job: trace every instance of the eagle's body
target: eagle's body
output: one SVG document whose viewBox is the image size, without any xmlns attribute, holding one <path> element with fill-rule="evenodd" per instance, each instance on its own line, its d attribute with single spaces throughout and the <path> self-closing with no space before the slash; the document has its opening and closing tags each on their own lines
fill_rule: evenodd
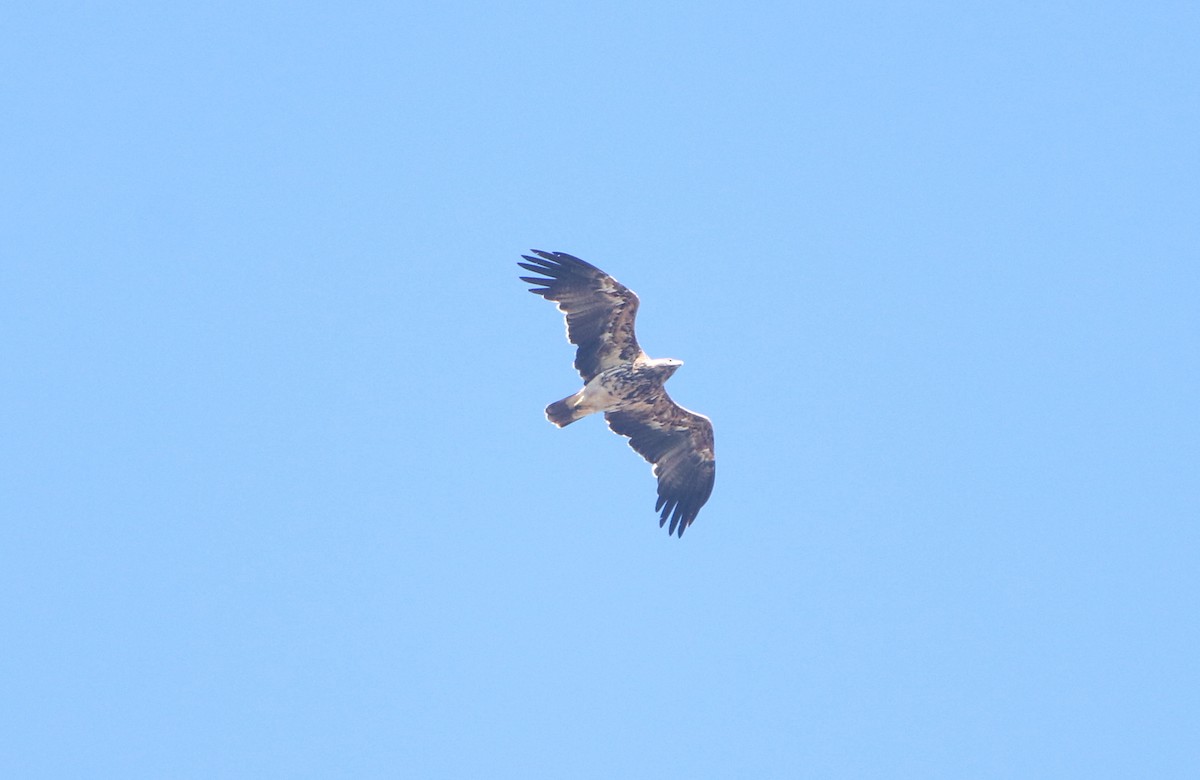
<svg viewBox="0 0 1200 780">
<path fill-rule="evenodd" d="M 628 363 L 623 363 L 603 371 L 587 382 L 581 391 L 546 408 L 546 413 L 549 420 L 561 428 L 591 413 L 617 411 L 651 403 L 665 392 L 664 383 L 682 363 L 671 359 L 652 360 L 643 355 Z"/>
<path fill-rule="evenodd" d="M 708 418 L 675 404 L 666 392 L 663 384 L 683 363 L 674 359 L 651 359 L 638 345 L 633 329 L 639 300 L 634 293 L 601 270 L 569 254 L 534 251 L 537 257 L 525 256 L 520 266 L 547 277 L 520 277 L 524 281 L 540 286 L 530 291 L 556 302 L 566 316 L 568 341 L 578 346 L 575 365 L 586 383 L 580 391 L 547 407 L 547 418 L 561 428 L 592 413 L 603 412 L 611 430 L 630 439 L 630 446 L 650 462 L 659 481 L 657 511 L 661 509 L 660 526 L 670 519 L 669 533 L 684 533 L 710 495 L 716 477 L 712 426 Z"/>
</svg>

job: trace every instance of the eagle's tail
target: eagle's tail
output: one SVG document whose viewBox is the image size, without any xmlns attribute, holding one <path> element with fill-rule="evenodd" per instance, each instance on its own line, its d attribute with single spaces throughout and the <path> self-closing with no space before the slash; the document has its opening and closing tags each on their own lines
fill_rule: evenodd
<svg viewBox="0 0 1200 780">
<path fill-rule="evenodd" d="M 546 408 L 545 413 L 550 422 L 561 428 L 587 415 L 587 413 L 579 410 L 578 406 L 583 394 L 583 390 L 573 395 L 553 403 Z"/>
</svg>

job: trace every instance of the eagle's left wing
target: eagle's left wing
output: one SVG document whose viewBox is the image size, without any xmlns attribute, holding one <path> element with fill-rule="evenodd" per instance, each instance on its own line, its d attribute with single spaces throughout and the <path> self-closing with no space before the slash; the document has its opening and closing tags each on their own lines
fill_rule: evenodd
<svg viewBox="0 0 1200 780">
<path fill-rule="evenodd" d="M 680 538 L 711 494 L 715 479 L 715 463 L 713 429 L 709 418 L 679 406 L 663 391 L 653 400 L 617 411 L 604 413 L 609 427 L 616 433 L 630 438 L 629 445 L 653 465 L 653 473 L 658 479 L 658 499 L 654 510 L 661 510 L 660 527 L 670 518 L 669 534 L 677 532 Z"/>
<path fill-rule="evenodd" d="M 536 257 L 524 255 L 525 262 L 517 263 L 521 267 L 542 275 L 538 277 L 520 277 L 522 281 L 536 285 L 530 291 L 556 303 L 566 317 L 568 341 L 578 346 L 575 365 L 586 383 L 608 368 L 632 361 L 642 353 L 633 331 L 639 300 L 634 293 L 611 276 L 587 262 L 566 253 L 533 250 Z"/>
</svg>

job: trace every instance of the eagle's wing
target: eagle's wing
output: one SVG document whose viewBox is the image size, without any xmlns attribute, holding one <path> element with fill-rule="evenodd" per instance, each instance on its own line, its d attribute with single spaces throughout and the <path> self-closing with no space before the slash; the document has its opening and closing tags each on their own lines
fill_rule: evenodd
<svg viewBox="0 0 1200 780">
<path fill-rule="evenodd" d="M 604 413 L 611 431 L 630 438 L 629 445 L 653 465 L 653 473 L 658 479 L 658 498 L 655 509 L 661 510 L 660 527 L 670 518 L 669 533 L 677 533 L 681 537 L 710 496 L 715 480 L 715 463 L 713 429 L 708 418 L 677 405 L 663 390 L 653 399 L 618 411 Z"/>
<path fill-rule="evenodd" d="M 521 267 L 539 274 L 544 277 L 520 277 L 522 281 L 537 285 L 529 291 L 558 303 L 558 307 L 566 316 L 568 341 L 579 346 L 574 364 L 586 383 L 607 368 L 633 361 L 641 352 L 634 333 L 634 326 L 639 300 L 633 292 L 599 269 L 566 253 L 550 253 L 534 250 L 535 257 L 522 255 L 529 263 L 518 263 Z"/>
</svg>

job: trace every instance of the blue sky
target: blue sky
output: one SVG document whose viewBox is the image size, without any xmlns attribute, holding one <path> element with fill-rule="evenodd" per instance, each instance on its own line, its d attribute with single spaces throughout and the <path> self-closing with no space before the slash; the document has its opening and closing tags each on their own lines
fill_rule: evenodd
<svg viewBox="0 0 1200 780">
<path fill-rule="evenodd" d="M 0 436 L 0 773 L 7 777 L 754 777 L 1191 778 L 1200 774 L 1200 574 L 1200 49 L 1200 14 L 1193 3 L 494 4 L 13 3 L 1 13 Z M 557 431 L 541 409 L 579 386 L 558 313 L 516 281 L 518 255 L 532 248 L 573 252 L 640 293 L 639 340 L 651 355 L 687 361 L 669 385 L 676 400 L 713 418 L 719 470 L 712 498 L 682 541 L 657 528 L 650 469 L 596 418 Z"/>
</svg>

